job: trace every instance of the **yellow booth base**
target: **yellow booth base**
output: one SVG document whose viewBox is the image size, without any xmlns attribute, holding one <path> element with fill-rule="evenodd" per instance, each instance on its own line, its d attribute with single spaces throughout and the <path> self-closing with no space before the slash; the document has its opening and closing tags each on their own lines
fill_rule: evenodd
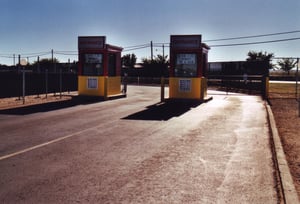
<svg viewBox="0 0 300 204">
<path fill-rule="evenodd" d="M 270 98 L 269 97 L 269 77 L 266 77 L 265 80 L 265 93 L 263 97 L 266 99 Z"/>
<path fill-rule="evenodd" d="M 115 77 L 99 76 L 78 76 L 78 94 L 80 95 L 93 96 L 100 96 L 105 98 L 107 97 L 121 94 L 121 77 L 119 76 Z"/>
<path fill-rule="evenodd" d="M 169 80 L 169 98 L 172 99 L 185 99 L 204 100 L 207 96 L 207 80 L 205 77 L 191 78 L 186 78 L 170 77 Z"/>
</svg>

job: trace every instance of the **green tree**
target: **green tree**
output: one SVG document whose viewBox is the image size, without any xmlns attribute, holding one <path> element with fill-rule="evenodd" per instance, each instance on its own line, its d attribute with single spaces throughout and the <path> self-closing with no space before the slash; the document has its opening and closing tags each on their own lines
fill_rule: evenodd
<svg viewBox="0 0 300 204">
<path fill-rule="evenodd" d="M 168 55 L 165 56 L 157 54 L 159 55 L 155 56 L 153 60 L 152 60 L 148 58 L 142 58 L 142 62 L 144 65 L 155 64 L 159 64 L 163 65 L 161 64 L 167 65 L 169 63 L 168 56 Z"/>
<path fill-rule="evenodd" d="M 294 68 L 297 62 L 297 61 L 292 59 L 286 58 L 287 59 L 282 59 L 277 61 L 277 63 L 280 69 L 281 69 L 288 73 L 289 76 L 289 74 L 291 69 Z"/>
<path fill-rule="evenodd" d="M 269 69 L 273 68 L 274 66 L 271 62 L 274 57 L 274 53 L 267 53 L 266 51 L 264 52 L 260 51 L 260 52 L 253 51 L 249 51 L 247 55 L 248 56 L 246 60 L 249 61 L 265 61 L 269 62 Z"/>
<path fill-rule="evenodd" d="M 144 58 L 142 59 L 142 63 L 145 69 L 145 75 L 151 77 L 157 77 L 164 76 L 168 76 L 168 65 L 169 63 L 168 56 L 156 55 L 158 56 L 155 56 L 153 60 L 152 60 L 148 58 Z"/>
<path fill-rule="evenodd" d="M 32 64 L 34 65 L 39 63 L 41 65 L 45 65 L 52 64 L 52 59 L 50 58 L 45 58 L 40 60 L 38 61 L 40 62 L 36 61 Z M 59 60 L 57 58 L 53 58 L 53 63 L 59 63 Z"/>
<path fill-rule="evenodd" d="M 132 67 L 130 68 L 134 67 L 135 63 L 136 65 L 137 58 L 135 54 L 127 54 L 123 56 L 122 59 L 122 64 L 127 67 Z"/>
<path fill-rule="evenodd" d="M 256 60 L 261 61 L 268 61 L 272 60 L 273 56 L 274 58 L 274 53 L 269 53 L 260 51 L 260 52 L 253 51 L 249 51 L 247 55 L 248 55 L 247 61 L 252 61 Z"/>
<path fill-rule="evenodd" d="M 40 71 L 43 71 L 48 70 L 50 72 L 54 72 L 55 70 L 55 64 L 59 64 L 59 60 L 57 58 L 53 58 L 53 60 L 52 62 L 52 58 L 44 58 L 38 61 L 36 61 L 31 65 L 35 68 L 33 69 L 38 69 L 39 66 Z"/>
</svg>

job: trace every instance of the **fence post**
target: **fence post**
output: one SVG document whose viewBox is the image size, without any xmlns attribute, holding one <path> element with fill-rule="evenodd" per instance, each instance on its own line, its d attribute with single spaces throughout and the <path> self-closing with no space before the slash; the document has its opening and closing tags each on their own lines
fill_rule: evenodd
<svg viewBox="0 0 300 204">
<path fill-rule="evenodd" d="M 59 79 L 60 95 L 60 98 L 62 98 L 62 68 L 60 68 Z"/>
<path fill-rule="evenodd" d="M 165 101 L 164 100 L 164 97 L 165 93 L 164 95 L 165 87 L 165 81 L 164 77 L 161 77 L 161 102 Z"/>
<path fill-rule="evenodd" d="M 45 86 L 46 98 L 47 100 L 48 90 L 48 69 L 46 69 L 45 72 Z"/>
<path fill-rule="evenodd" d="M 128 74 L 126 73 L 124 73 L 123 82 L 123 92 L 122 90 L 123 94 L 125 94 L 127 93 L 127 80 Z"/>
<path fill-rule="evenodd" d="M 296 90 L 295 91 L 297 101 L 298 99 L 298 87 L 299 75 L 298 77 L 299 71 L 299 58 L 297 58 L 297 62 L 295 63 L 297 63 L 296 72 Z"/>
<path fill-rule="evenodd" d="M 25 104 L 25 70 L 22 70 L 22 96 L 23 104 Z"/>
<path fill-rule="evenodd" d="M 297 58 L 297 63 L 296 78 L 296 99 L 298 102 L 298 115 L 300 118 L 300 96 L 298 99 L 298 93 L 299 95 L 298 91 L 298 87 L 299 75 L 299 58 Z"/>
</svg>

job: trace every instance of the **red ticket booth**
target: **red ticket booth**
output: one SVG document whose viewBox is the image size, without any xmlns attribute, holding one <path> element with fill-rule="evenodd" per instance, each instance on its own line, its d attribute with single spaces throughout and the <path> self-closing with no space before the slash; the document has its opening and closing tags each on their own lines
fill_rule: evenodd
<svg viewBox="0 0 300 204">
<path fill-rule="evenodd" d="M 169 95 L 170 99 L 188 99 L 205 100 L 207 96 L 207 78 L 206 74 L 208 66 L 208 52 L 210 48 L 205 44 L 201 40 L 201 35 L 170 35 L 170 67 L 169 90 Z"/>
<path fill-rule="evenodd" d="M 78 39 L 79 60 L 78 79 L 78 95 L 95 96 L 99 96 L 105 98 L 116 96 L 122 96 L 121 87 L 121 53 L 123 48 L 107 44 L 106 43 L 106 36 L 79 36 Z"/>
</svg>

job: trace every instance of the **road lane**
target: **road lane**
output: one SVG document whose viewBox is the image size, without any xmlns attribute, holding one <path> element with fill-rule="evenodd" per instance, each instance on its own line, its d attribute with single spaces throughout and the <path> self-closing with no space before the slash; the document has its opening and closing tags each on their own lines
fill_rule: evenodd
<svg viewBox="0 0 300 204">
<path fill-rule="evenodd" d="M 151 119 L 143 120 L 135 115 L 147 116 L 149 112 L 149 106 L 155 104 L 159 101 L 159 88 L 147 87 L 129 87 L 128 98 L 124 99 L 103 102 L 56 111 L 22 116 L 9 117 L 5 123 L 0 123 L 0 128 L 6 128 L 5 136 L 0 136 L 2 141 L 0 151 L 2 155 L 69 135 L 87 129 L 79 134 L 22 154 L 0 161 L 0 190 L 0 203 L 72 203 L 76 202 L 85 203 L 277 203 L 277 198 L 273 175 L 272 155 L 269 146 L 269 138 L 264 103 L 258 96 L 232 95 L 219 95 L 219 93 L 211 92 L 215 98 L 211 101 L 194 107 L 178 116 L 171 117 L 167 120 Z M 150 108 L 150 113 L 156 113 L 161 110 L 158 105 Z M 8 128 L 9 124 L 23 124 L 21 128 L 12 129 L 13 125 Z M 35 134 L 27 137 L 28 133 Z"/>
</svg>

